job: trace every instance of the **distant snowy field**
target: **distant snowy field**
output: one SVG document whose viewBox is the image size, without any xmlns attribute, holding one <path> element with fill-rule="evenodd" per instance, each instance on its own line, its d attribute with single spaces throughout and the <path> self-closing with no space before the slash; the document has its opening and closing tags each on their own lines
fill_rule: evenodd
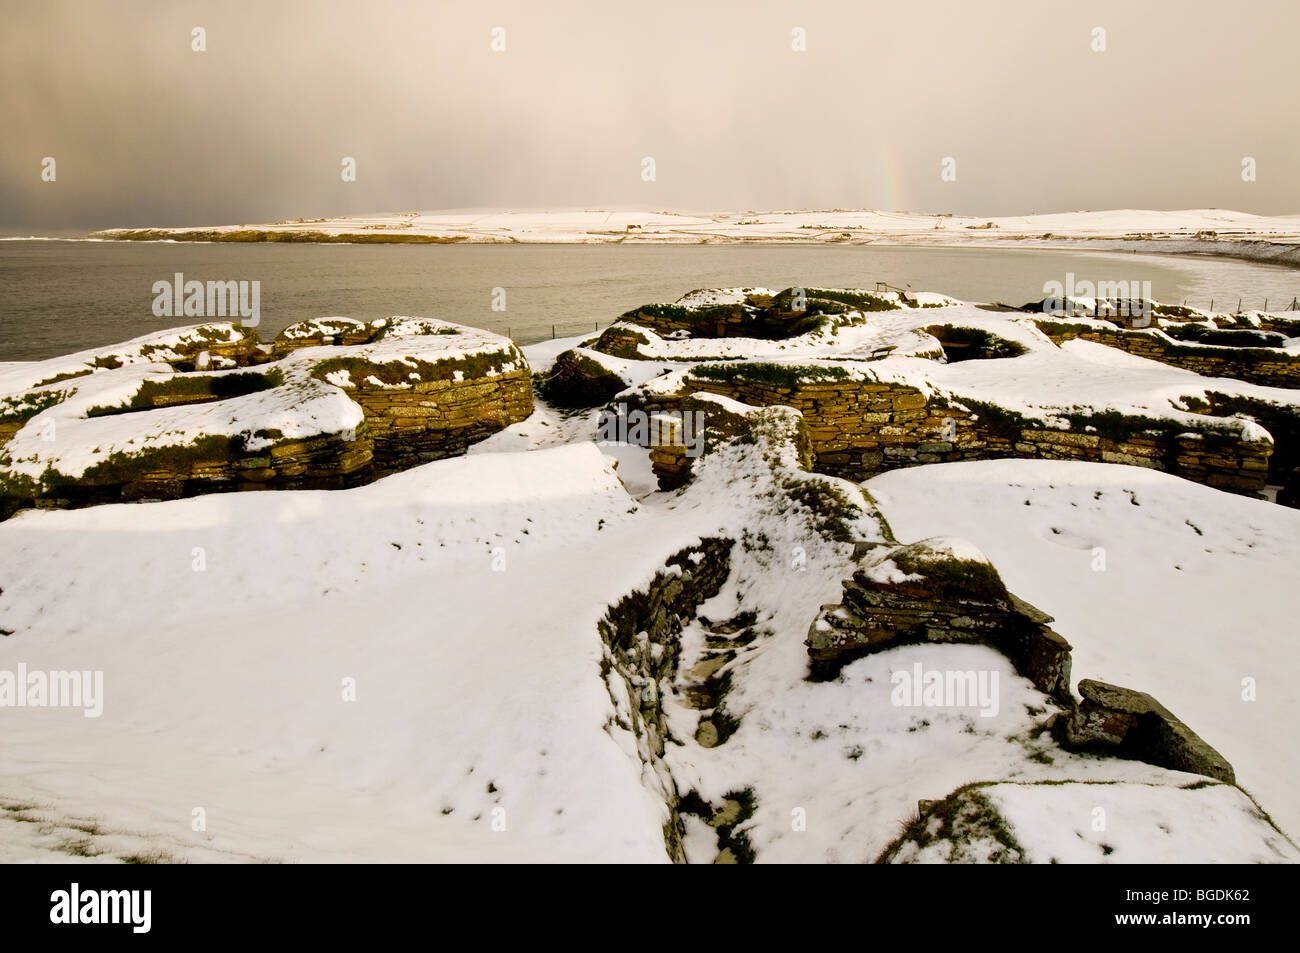
<svg viewBox="0 0 1300 953">
<path fill-rule="evenodd" d="M 1055 245 L 1083 242 L 1095 250 L 1115 248 L 1210 254 L 1300 265 L 1300 215 L 1266 216 L 1220 209 L 1073 211 L 1016 216 L 982 217 L 871 210 L 732 212 L 655 211 L 628 209 L 469 209 L 353 216 L 268 223 L 149 230 L 152 238 L 182 237 L 193 231 L 234 232 L 244 230 L 314 233 L 330 236 L 357 234 L 367 241 L 423 237 L 450 241 L 532 243 L 705 243 L 730 241 L 784 243 L 865 242 L 940 245 L 990 244 L 1012 239 L 1026 244 Z M 131 230 L 112 229 L 94 234 L 111 239 Z"/>
</svg>

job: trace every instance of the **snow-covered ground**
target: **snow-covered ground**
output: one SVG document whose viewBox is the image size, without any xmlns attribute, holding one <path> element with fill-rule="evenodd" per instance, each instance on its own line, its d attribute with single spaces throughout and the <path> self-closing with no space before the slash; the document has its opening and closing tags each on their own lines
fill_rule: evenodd
<svg viewBox="0 0 1300 953">
<path fill-rule="evenodd" d="M 912 838 L 891 859 L 899 863 L 983 863 L 1008 847 L 1027 863 L 1136 863 L 1179 864 L 1266 863 L 1297 859 L 1293 847 L 1269 825 L 1246 795 L 1233 786 L 1214 784 L 1178 788 L 1127 783 L 1018 783 L 981 785 L 962 792 L 953 800 L 961 807 L 956 812 L 957 826 L 966 828 L 964 838 L 940 837 L 923 846 Z M 982 823 L 990 809 L 1006 828 L 1000 832 Z M 944 819 L 930 817 L 926 834 L 937 835 Z"/>
<path fill-rule="evenodd" d="M 597 621 L 608 604 L 645 581 L 670 553 L 695 540 L 690 527 L 646 520 L 595 445 L 587 444 L 521 454 L 486 454 L 419 468 L 354 491 L 248 494 L 22 515 L 0 526 L 0 614 L 14 634 L 0 641 L 0 669 L 104 671 L 104 711 L 100 718 L 84 718 L 80 710 L 7 709 L 0 787 L 9 803 L 32 803 L 55 815 L 94 815 L 108 831 L 132 833 L 178 857 L 193 849 L 284 860 L 663 860 L 662 809 L 639 784 L 640 768 L 603 731 L 611 703 L 599 675 Z M 207 811 L 206 833 L 190 831 L 194 807 Z M 344 701 L 345 679 L 355 679 L 356 701 Z M 498 807 L 505 831 L 492 829 Z"/>
<path fill-rule="evenodd" d="M 1131 860 L 1206 859 L 1300 860 L 1236 789 L 1175 790 L 1204 779 L 1139 763 L 1064 753 L 1043 730 L 1052 705 L 995 650 L 976 645 L 903 646 L 853 662 L 832 682 L 808 681 L 807 626 L 857 566 L 851 541 L 884 542 L 889 533 L 858 486 L 801 471 L 788 437 L 792 411 L 768 409 L 759 438 L 713 448 L 683 491 L 657 492 L 643 449 L 594 444 L 595 414 L 559 412 L 540 403 L 536 414 L 475 446 L 468 456 L 434 462 L 352 490 L 248 493 L 20 514 L 0 528 L 0 671 L 103 671 L 102 715 L 49 706 L 0 709 L 0 860 L 664 861 L 667 808 L 606 684 L 598 622 L 610 605 L 647 584 L 668 557 L 708 535 L 734 538 L 729 579 L 684 630 L 679 678 L 661 694 L 672 736 L 663 759 L 680 793 L 695 792 L 712 807 L 752 798 L 740 828 L 759 861 L 873 861 L 900 833 L 921 799 L 940 799 L 969 782 L 994 782 L 1000 811 L 1034 858 L 1102 859 Z M 1013 591 L 1057 617 L 1056 628 L 1075 645 L 1075 677 L 1097 677 L 1152 693 L 1232 761 L 1242 783 L 1288 832 L 1300 826 L 1290 798 L 1300 773 L 1282 742 L 1298 703 L 1287 682 L 1286 581 L 1297 562 L 1295 512 L 1128 467 L 1009 462 L 897 470 L 868 484 L 899 539 L 963 536 L 990 556 Z M 891 676 L 919 664 L 928 669 L 997 673 L 997 712 L 896 706 Z M 738 726 L 720 746 L 705 747 L 690 687 L 719 674 L 731 678 L 724 708 Z M 713 862 L 723 844 L 705 822 L 687 814 L 685 848 L 690 861 Z M 1101 803 L 1112 815 L 1114 838 L 1067 841 Z M 726 652 L 719 653 L 716 623 L 752 613 Z M 525 349 L 536 370 L 576 340 Z M 1240 679 L 1258 679 L 1259 702 L 1240 702 Z M 821 497 L 837 515 L 833 526 L 805 501 Z M 1090 571 L 1096 545 L 1106 549 L 1107 572 Z M 1074 782 L 1018 790 L 1003 782 Z"/>
<path fill-rule="evenodd" d="M 881 474 L 865 485 L 898 536 L 904 540 L 948 532 L 969 539 L 990 556 L 1010 590 L 1056 618 L 1052 626 L 1073 644 L 1073 678 L 1094 678 L 1150 693 L 1232 762 L 1239 784 L 1256 796 L 1288 835 L 1300 835 L 1300 751 L 1286 740 L 1300 715 L 1300 687 L 1295 680 L 1297 623 L 1291 598 L 1300 561 L 1300 511 L 1215 490 L 1156 471 L 1118 465 L 1047 461 L 1005 460 L 923 466 Z M 1254 700 L 1245 700 L 1253 683 Z"/>
</svg>

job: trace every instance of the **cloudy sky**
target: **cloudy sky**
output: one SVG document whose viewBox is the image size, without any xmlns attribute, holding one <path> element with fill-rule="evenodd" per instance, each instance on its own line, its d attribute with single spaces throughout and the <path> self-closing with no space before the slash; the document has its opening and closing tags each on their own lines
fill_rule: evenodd
<svg viewBox="0 0 1300 953">
<path fill-rule="evenodd" d="M 240 223 L 374 211 L 480 207 L 550 207 L 686 209 L 880 208 L 990 215 L 1083 209 L 1219 207 L 1278 214 L 1300 212 L 1297 52 L 1300 6 L 1295 0 L 1135 0 L 1048 3 L 1037 0 L 654 0 L 293 2 L 201 2 L 5 0 L 0 49 L 0 226 L 40 229 Z M 344 156 L 356 160 L 356 182 L 340 180 Z M 941 181 L 943 158 L 956 159 L 956 181 Z M 42 159 L 55 158 L 56 181 L 42 182 Z M 1256 161 L 1257 181 L 1241 181 L 1245 156 Z M 642 181 L 642 159 L 655 159 L 655 182 Z M 206 51 L 192 50 L 193 28 L 206 30 Z M 495 27 L 504 28 L 505 50 L 492 50 Z M 1105 51 L 1093 52 L 1097 27 L 1104 29 Z"/>
</svg>

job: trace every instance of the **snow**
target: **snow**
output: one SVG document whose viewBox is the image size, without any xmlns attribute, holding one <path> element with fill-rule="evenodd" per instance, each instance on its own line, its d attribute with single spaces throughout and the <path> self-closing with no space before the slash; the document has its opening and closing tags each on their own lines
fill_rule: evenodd
<svg viewBox="0 0 1300 953">
<path fill-rule="evenodd" d="M 252 228 L 277 232 L 318 232 L 336 236 L 364 232 L 368 240 L 385 233 L 403 237 L 418 235 L 465 242 L 558 243 L 646 243 L 757 242 L 780 243 L 873 242 L 944 246 L 959 245 L 1084 246 L 1092 250 L 1155 251 L 1223 255 L 1295 264 L 1300 258 L 1300 216 L 1264 216 L 1218 209 L 1078 211 L 988 218 L 869 210 L 792 210 L 761 213 L 551 209 L 473 210 L 347 216 L 318 220 L 204 228 L 221 232 Z M 178 236 L 195 228 L 162 229 L 163 234 Z M 115 230 L 95 233 L 95 237 L 114 237 Z"/>
<path fill-rule="evenodd" d="M 335 335 L 347 332 L 359 332 L 367 328 L 365 322 L 343 316 L 328 316 L 300 322 L 281 331 L 279 337 L 289 340 Z M 385 326 L 377 321 L 370 327 L 380 327 Z"/>
<path fill-rule="evenodd" d="M 6 709 L 0 779 L 0 861 L 153 856 L 184 860 L 665 862 L 663 788 L 697 792 L 712 805 L 750 788 L 756 809 L 739 827 L 763 862 L 871 862 L 895 839 L 918 803 L 979 780 L 1035 861 L 1300 859 L 1239 791 L 1147 764 L 1064 752 L 1042 728 L 1056 709 L 993 648 L 965 643 L 900 646 L 856 660 L 829 682 L 808 680 L 807 627 L 856 569 L 855 542 L 882 546 L 864 569 L 880 582 L 903 582 L 885 527 L 861 487 L 801 470 L 792 440 L 797 412 L 700 395 L 749 420 L 754 439 L 710 446 L 682 491 L 658 492 L 645 448 L 594 442 L 599 411 L 565 413 L 548 406 L 453 457 L 350 490 L 216 495 L 168 502 L 26 512 L 0 525 L 0 668 L 103 671 L 103 717 L 56 709 Z M 1299 715 L 1287 598 L 1300 557 L 1300 513 L 1145 470 L 1112 465 L 996 460 L 891 471 L 865 485 L 900 541 L 994 564 L 1011 591 L 1056 617 L 1054 627 L 1074 645 L 1074 678 L 1099 678 L 1153 694 L 1234 764 L 1240 783 L 1294 836 L 1300 759 L 1278 740 Z M 946 300 L 841 326 L 836 341 L 742 342 L 741 351 L 783 362 L 824 361 L 894 343 L 907 355 L 938 347 L 924 327 L 951 323 L 987 329 L 1028 349 L 1020 358 L 949 363 L 913 356 L 842 363 L 858 379 L 888 379 L 1010 406 L 1044 419 L 1086 404 L 1202 421 L 1173 407 L 1210 389 L 1294 404 L 1297 393 L 1205 378 L 1082 341 L 1055 348 L 1025 316 L 996 314 Z M 386 363 L 502 350 L 503 338 L 427 319 L 392 317 L 381 340 L 354 348 L 302 348 L 280 362 L 287 385 L 216 403 L 86 419 L 87 407 L 128 401 L 144 380 L 173 373 L 146 360 L 50 385 L 73 393 L 32 419 L 8 447 L 75 470 L 112 447 L 285 424 L 289 387 L 302 432 L 356 426 L 360 411 L 344 392 L 352 377 L 309 378 L 315 361 L 344 354 Z M 684 629 L 676 682 L 635 686 L 660 698 L 673 736 L 660 759 L 619 723 L 637 700 L 606 661 L 597 625 L 609 606 L 647 585 L 671 555 L 712 535 L 734 539 L 729 578 Z M 999 685 L 997 713 L 894 704 L 891 676 L 920 664 L 926 670 L 987 672 Z M 653 361 L 628 361 L 584 351 L 634 386 L 668 389 L 681 381 L 692 346 L 727 342 L 671 341 Z M 730 680 L 724 709 L 739 727 L 711 749 L 694 740 L 704 717 L 687 692 L 707 671 Z M 692 862 L 712 862 L 719 848 L 713 829 L 688 815 L 684 849 Z M 536 372 L 587 337 L 524 348 Z M 708 623 L 755 615 L 723 655 Z M 18 390 L 49 376 L 47 367 L 1 365 Z M 30 444 L 46 414 L 58 424 L 57 451 Z M 1086 826 L 1097 804 L 1112 818 L 1106 837 Z M 520 219 L 483 217 L 481 228 L 518 228 Z M 1243 678 L 1257 682 L 1258 701 L 1243 701 Z M 192 829 L 193 809 L 204 809 L 207 830 Z M 670 216 L 645 227 L 693 227 Z M 822 496 L 838 504 L 814 510 L 802 501 Z M 1262 439 L 1252 423 L 1224 422 Z"/>
<path fill-rule="evenodd" d="M 383 323 L 384 335 L 372 343 L 343 347 L 328 345 L 300 348 L 269 365 L 205 372 L 205 376 L 282 373 L 282 385 L 222 400 L 108 415 L 87 416 L 93 408 L 125 407 L 146 382 L 164 382 L 182 375 L 161 361 L 181 358 L 173 346 L 198 339 L 207 328 L 237 340 L 239 333 L 231 324 L 172 330 L 72 356 L 0 368 L 0 396 L 21 399 L 28 393 L 61 395 L 61 401 L 29 418 L 3 449 L 11 459 L 8 470 L 37 479 L 49 469 L 73 478 L 116 454 L 133 455 L 147 449 L 190 446 L 204 436 L 243 436 L 245 449 L 252 453 L 281 441 L 354 431 L 364 420 L 364 414 L 345 392 L 358 386 L 347 368 L 335 369 L 318 381 L 311 372 L 319 362 L 341 357 L 382 366 L 465 359 L 480 354 L 504 354 L 505 359 L 484 369 L 487 378 L 523 368 L 522 356 L 507 339 L 489 332 L 435 319 L 396 316 Z M 29 391 L 34 384 L 60 373 L 93 368 L 94 372 Z M 371 388 L 398 390 L 407 387 L 369 374 L 363 380 Z M 124 365 L 116 368 L 103 367 L 110 355 Z M 421 379 L 413 369 L 405 378 L 412 383 Z M 281 435 L 273 439 L 264 434 L 276 431 Z"/>
<path fill-rule="evenodd" d="M 1029 862 L 1185 864 L 1300 862 L 1300 851 L 1268 827 L 1249 798 L 1234 786 L 1213 784 L 1191 790 L 1136 784 L 1093 785 L 1073 783 L 1061 785 L 996 784 L 980 790 L 1023 840 Z M 1093 821 L 1100 821 L 1105 829 L 1098 831 Z"/>
<path fill-rule="evenodd" d="M 1300 511 L 1215 490 L 1156 471 L 1111 464 L 1010 460 L 934 465 L 891 471 L 865 484 L 900 539 L 913 539 L 941 532 L 959 534 L 987 552 L 1010 590 L 1056 618 L 1053 627 L 1073 645 L 1073 679 L 1093 678 L 1150 693 L 1230 761 L 1240 784 L 1258 799 L 1293 839 L 1300 830 L 1300 808 L 1293 794 L 1300 785 L 1300 753 L 1278 740 L 1300 716 L 1300 696 L 1293 683 L 1296 623 L 1289 598 L 1300 561 Z M 1243 701 L 1243 678 L 1258 683 L 1257 701 Z"/>
<path fill-rule="evenodd" d="M 145 834 L 179 856 L 197 847 L 283 860 L 663 860 L 662 809 L 639 784 L 640 768 L 604 733 L 611 702 L 599 679 L 596 622 L 610 601 L 642 583 L 685 538 L 657 526 L 652 534 L 600 452 L 591 444 L 518 454 L 486 454 L 413 470 L 356 490 L 215 496 L 165 503 L 24 514 L 0 526 L 4 587 L 0 610 L 13 636 L 0 640 L 0 665 L 104 670 L 106 710 L 89 731 L 52 710 L 6 710 L 6 754 L 0 784 L 7 797 L 101 817 L 109 827 Z M 193 806 L 208 810 L 207 833 L 189 831 Z M 340 700 L 344 677 L 356 678 L 357 702 Z M 495 807 L 506 809 L 507 831 L 491 830 Z M 206 553 L 206 572 L 191 570 L 195 546 Z"/>
<path fill-rule="evenodd" d="M 940 395 L 959 403 L 966 398 L 992 403 L 1054 428 L 1067 427 L 1066 414 L 1112 411 L 1181 423 L 1192 429 L 1213 428 L 1234 433 L 1241 440 L 1266 440 L 1268 432 L 1252 421 L 1234 417 L 1214 418 L 1181 410 L 1191 400 L 1207 401 L 1210 392 L 1245 396 L 1279 405 L 1300 405 L 1300 391 L 1257 385 L 1229 378 L 1214 378 L 1143 358 L 1097 343 L 1073 339 L 1058 347 L 1036 328 L 1031 314 L 988 312 L 967 303 L 942 307 L 869 313 L 863 324 L 840 323 L 836 334 L 812 333 L 778 342 L 743 338 L 667 341 L 642 328 L 637 330 L 651 342 L 640 349 L 649 356 L 645 361 L 620 361 L 583 348 L 581 353 L 603 362 L 647 394 L 664 395 L 679 392 L 690 369 L 688 362 L 724 357 L 803 366 L 811 364 L 840 367 L 844 380 L 883 381 L 913 386 L 927 396 Z M 947 325 L 983 330 L 1026 349 L 1019 357 L 946 363 L 937 359 L 942 353 L 938 340 L 924 328 Z M 884 359 L 863 361 L 880 347 L 896 348 Z"/>
<path fill-rule="evenodd" d="M 951 536 L 935 536 L 921 540 L 918 545 L 939 554 L 945 554 L 957 560 L 986 564 L 990 561 L 983 552 L 967 540 Z"/>
<path fill-rule="evenodd" d="M 1294 863 L 1300 860 L 1300 850 L 1275 831 L 1248 796 L 1231 785 L 1199 782 L 1181 787 L 1123 782 L 1017 783 L 983 784 L 957 794 L 964 818 L 979 817 L 984 804 L 1006 825 L 1006 835 L 1020 848 L 1016 860 L 1029 863 L 1126 864 Z M 921 847 L 913 839 L 903 844 L 893 860 L 897 863 L 985 863 L 1009 845 L 978 828 L 942 836 Z M 940 832 L 941 819 L 931 816 L 926 830 L 931 837 Z"/>
<path fill-rule="evenodd" d="M 925 577 L 919 573 L 904 573 L 896 564 L 893 559 L 885 558 L 867 565 L 863 570 L 863 574 L 872 581 L 886 585 L 895 585 L 903 582 L 920 580 Z"/>
<path fill-rule="evenodd" d="M 59 385 L 70 393 L 63 401 L 30 418 L 5 446 L 9 471 L 38 479 L 49 468 L 72 478 L 117 454 L 133 454 L 166 446 L 188 447 L 204 436 L 245 436 L 245 448 L 252 454 L 281 440 L 301 439 L 358 428 L 364 419 L 363 410 L 336 387 L 303 374 L 286 374 L 287 385 L 207 403 L 161 407 L 145 411 L 87 417 L 91 408 L 125 406 L 147 380 L 170 381 L 174 375 L 167 365 L 133 364 L 121 369 L 96 373 Z M 232 373 L 257 373 L 244 369 L 211 373 L 214 377 Z M 273 439 L 264 432 L 278 429 L 280 436 Z"/>
<path fill-rule="evenodd" d="M 201 345 L 232 344 L 243 338 L 243 331 L 236 325 L 225 321 L 158 331 L 116 345 L 91 349 L 42 361 L 26 362 L 7 362 L 0 365 L 0 395 L 10 395 L 35 389 L 41 382 L 63 375 L 101 373 L 114 363 L 118 365 L 160 364 L 180 359 L 204 349 Z"/>
</svg>

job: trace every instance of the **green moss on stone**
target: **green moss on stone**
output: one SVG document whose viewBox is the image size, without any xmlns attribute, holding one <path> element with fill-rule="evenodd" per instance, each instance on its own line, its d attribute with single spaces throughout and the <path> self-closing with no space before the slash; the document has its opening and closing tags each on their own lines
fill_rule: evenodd
<svg viewBox="0 0 1300 953">
<path fill-rule="evenodd" d="M 1006 598 L 1007 590 L 996 569 L 989 563 L 976 560 L 960 559 L 942 554 L 905 548 L 891 557 L 902 573 L 924 575 L 926 584 L 936 599 L 971 600 L 995 602 Z"/>
</svg>

